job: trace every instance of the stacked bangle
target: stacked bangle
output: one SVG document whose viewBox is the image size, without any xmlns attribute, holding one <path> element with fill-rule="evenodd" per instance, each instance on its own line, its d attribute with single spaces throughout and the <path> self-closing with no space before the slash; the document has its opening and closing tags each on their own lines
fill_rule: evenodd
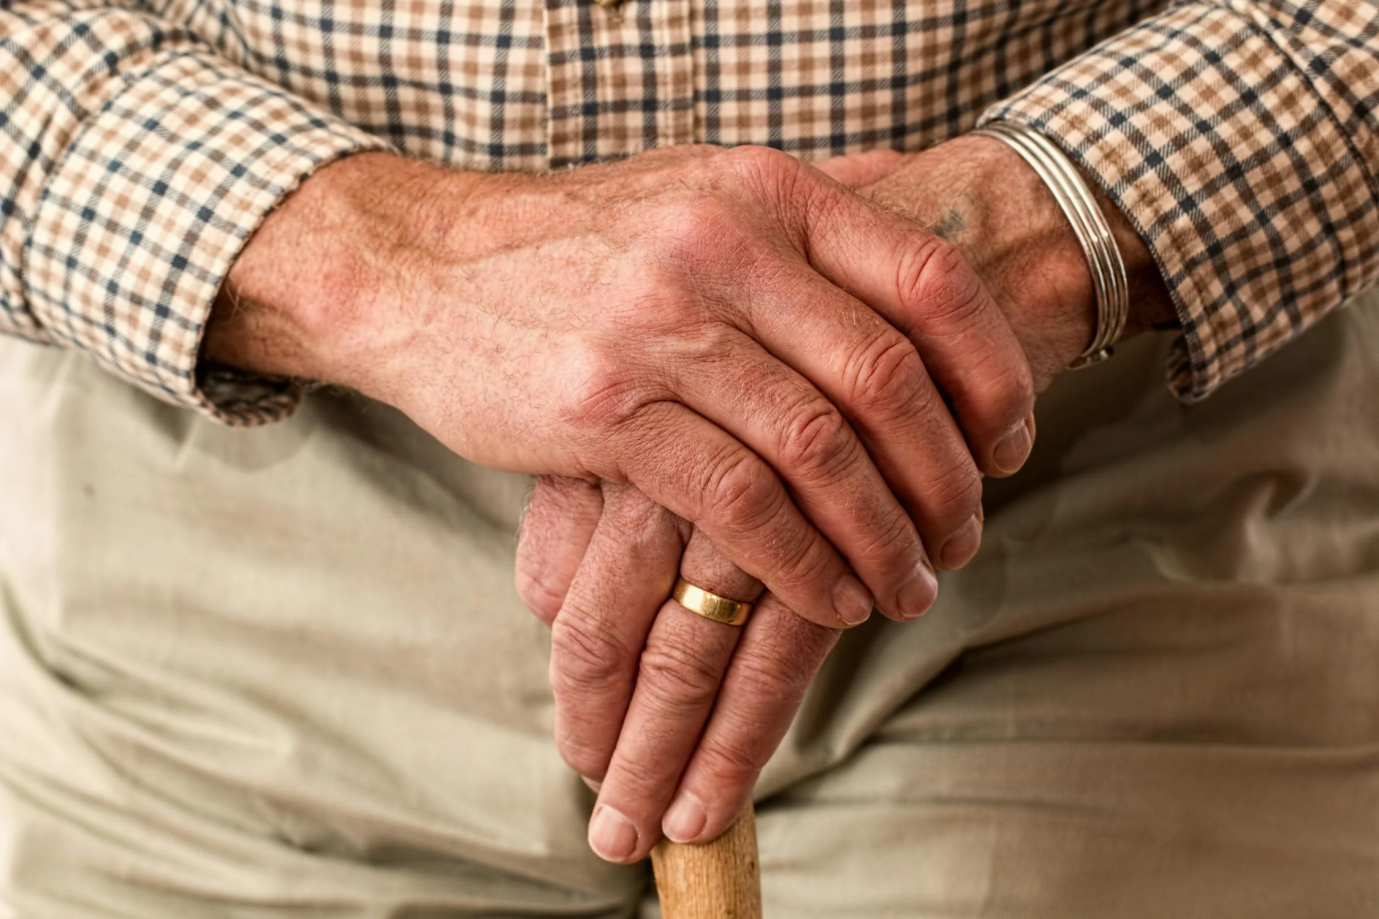
<svg viewBox="0 0 1379 919">
<path fill-rule="evenodd" d="M 1112 355 L 1112 346 L 1123 333 L 1128 313 L 1128 282 L 1124 262 L 1108 222 L 1086 182 L 1059 148 L 1043 135 L 1021 123 L 998 121 L 987 124 L 971 133 L 1001 140 L 1023 158 L 1046 184 L 1069 222 L 1087 259 L 1093 282 L 1097 313 L 1097 324 L 1091 342 L 1083 353 L 1069 365 L 1070 369 L 1078 369 L 1099 363 Z"/>
</svg>

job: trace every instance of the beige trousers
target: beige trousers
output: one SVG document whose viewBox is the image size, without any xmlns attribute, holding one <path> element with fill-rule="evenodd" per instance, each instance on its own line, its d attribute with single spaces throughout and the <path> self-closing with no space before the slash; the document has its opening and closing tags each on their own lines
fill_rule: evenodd
<svg viewBox="0 0 1379 919">
<path fill-rule="evenodd" d="M 0 916 L 30 919 L 284 917 L 633 916 L 642 908 L 648 872 L 600 864 L 583 843 L 590 795 L 553 752 L 545 628 L 522 609 L 511 584 L 515 529 L 528 482 L 461 462 L 389 409 L 348 396 L 317 393 L 291 422 L 255 431 L 223 430 L 108 378 L 81 357 L 7 342 L 0 354 Z M 940 604 L 915 625 L 874 621 L 843 639 L 759 786 L 760 838 L 767 917 L 1280 918 L 1379 916 L 1379 297 L 1367 296 L 1199 407 L 1177 405 L 1162 384 L 1163 340 L 1141 339 L 1106 366 L 1066 377 L 1040 401 L 1038 446 L 1026 472 L 988 487 L 986 545 L 965 571 L 943 575 Z"/>
</svg>

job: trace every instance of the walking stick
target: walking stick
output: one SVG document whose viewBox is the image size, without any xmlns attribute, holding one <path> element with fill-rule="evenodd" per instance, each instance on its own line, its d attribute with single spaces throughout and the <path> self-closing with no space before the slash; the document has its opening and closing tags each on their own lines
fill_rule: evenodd
<svg viewBox="0 0 1379 919">
<path fill-rule="evenodd" d="M 761 919 L 761 892 L 756 830 L 751 803 L 732 826 L 716 840 L 701 846 L 677 844 L 664 839 L 652 850 L 654 873 L 664 919 Z"/>
</svg>

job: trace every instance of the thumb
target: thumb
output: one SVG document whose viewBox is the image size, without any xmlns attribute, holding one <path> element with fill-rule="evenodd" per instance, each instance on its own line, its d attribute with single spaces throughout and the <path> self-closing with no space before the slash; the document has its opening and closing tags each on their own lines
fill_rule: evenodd
<svg viewBox="0 0 1379 919">
<path fill-rule="evenodd" d="M 879 149 L 858 153 L 841 155 L 811 164 L 836 181 L 851 189 L 857 189 L 883 179 L 902 165 L 909 157 L 905 154 L 891 149 Z"/>
</svg>

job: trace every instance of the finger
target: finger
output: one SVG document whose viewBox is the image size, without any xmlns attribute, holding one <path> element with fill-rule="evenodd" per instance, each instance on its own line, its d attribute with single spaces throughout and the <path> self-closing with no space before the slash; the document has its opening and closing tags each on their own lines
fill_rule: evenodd
<svg viewBox="0 0 1379 919">
<path fill-rule="evenodd" d="M 810 163 L 816 168 L 836 181 L 851 189 L 859 188 L 881 180 L 907 161 L 908 157 L 899 151 L 891 150 L 872 150 L 863 152 L 836 156 Z"/>
<path fill-rule="evenodd" d="M 904 503 L 934 561 L 948 568 L 963 562 L 975 551 L 980 532 L 971 532 L 973 519 L 979 520 L 981 478 L 968 446 L 912 342 L 866 304 L 803 267 L 796 275 L 778 275 L 772 283 L 747 286 L 737 296 L 745 303 L 753 335 L 782 362 L 796 369 L 846 414 L 882 476 Z M 881 609 L 889 615 L 918 616 L 932 601 L 935 588 L 930 567 L 892 569 L 892 577 L 909 572 L 906 588 L 912 600 Z M 794 600 L 782 596 L 794 609 Z"/>
<path fill-rule="evenodd" d="M 836 185 L 820 186 L 816 193 L 821 197 L 806 209 L 810 261 L 820 272 L 870 305 L 912 340 L 931 374 L 950 401 L 981 469 L 989 475 L 1011 474 L 1028 455 L 1028 431 L 1024 421 L 1032 413 L 1034 399 L 1032 375 L 1022 347 L 1002 313 L 958 247 L 898 215 L 870 203 Z"/>
<path fill-rule="evenodd" d="M 661 817 L 713 707 L 720 678 L 728 666 L 742 629 L 706 619 L 670 600 L 662 606 L 642 652 L 635 690 L 591 818 L 589 840 L 596 853 L 613 862 L 629 862 L 645 857 L 660 835 Z M 727 561 L 701 533 L 695 532 L 681 564 L 681 575 L 694 584 L 730 599 L 755 600 L 761 585 Z"/>
<path fill-rule="evenodd" d="M 742 602 L 754 603 L 763 591 L 762 583 L 733 564 L 701 531 L 693 530 L 679 565 L 679 576 L 699 587 L 724 597 Z"/>
<path fill-rule="evenodd" d="M 580 479 L 558 476 L 541 476 L 536 480 L 519 529 L 515 571 L 515 584 L 519 596 L 533 613 L 550 625 L 556 616 L 598 524 L 603 508 L 602 492 L 598 484 Z"/>
<path fill-rule="evenodd" d="M 678 842 L 705 843 L 721 834 L 749 802 L 756 779 L 788 730 L 809 686 L 840 634 L 798 617 L 775 598 L 767 594 L 753 612 L 720 687 L 713 713 L 663 818 L 664 835 Z"/>
<path fill-rule="evenodd" d="M 848 627 L 869 617 L 874 599 L 830 543 L 804 518 L 777 475 L 765 461 L 720 428 L 677 402 L 662 401 L 645 405 L 622 427 L 623 433 L 615 445 L 623 474 L 653 500 L 701 529 L 735 565 L 760 580 L 802 615 L 832 627 Z"/>
<path fill-rule="evenodd" d="M 555 732 L 557 747 L 567 764 L 587 779 L 601 780 L 608 765 L 633 692 L 639 658 L 658 609 L 671 592 L 685 542 L 681 521 L 628 485 L 607 487 L 603 514 L 553 626 L 550 677 L 555 699 Z"/>
<path fill-rule="evenodd" d="M 886 615 L 903 619 L 916 618 L 933 605 L 938 585 L 917 529 L 841 411 L 806 379 L 743 335 L 739 341 L 695 350 L 682 368 L 671 367 L 675 387 L 688 405 L 735 436 L 766 461 L 787 481 L 798 507 L 850 563 Z M 954 428 L 951 447 L 958 462 L 967 459 L 966 450 Z M 909 347 L 899 332 L 889 332 L 901 346 Z M 805 313 L 817 308 L 811 305 L 799 307 Z M 882 424 L 891 418 L 871 419 Z"/>
</svg>

